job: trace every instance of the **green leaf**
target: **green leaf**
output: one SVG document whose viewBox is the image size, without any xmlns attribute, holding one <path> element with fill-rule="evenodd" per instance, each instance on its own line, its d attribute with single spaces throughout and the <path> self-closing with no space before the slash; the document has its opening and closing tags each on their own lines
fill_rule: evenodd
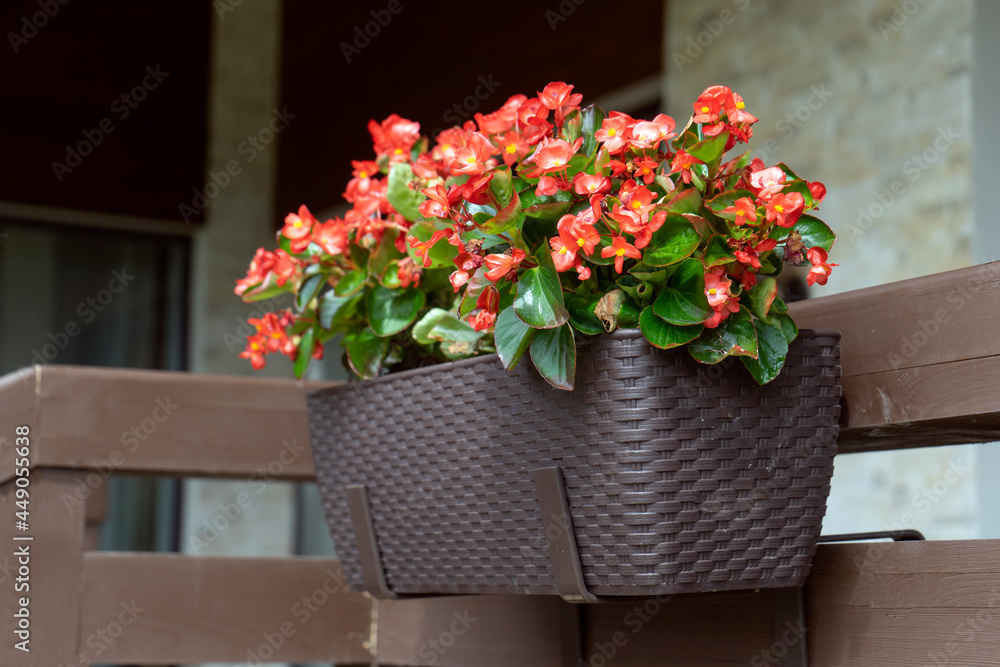
<svg viewBox="0 0 1000 667">
<path fill-rule="evenodd" d="M 325 280 L 326 276 L 321 274 L 317 274 L 304 279 L 296 297 L 295 305 L 299 312 L 305 310 L 311 301 L 316 295 Z"/>
<path fill-rule="evenodd" d="M 732 253 L 732 249 L 728 245 L 726 236 L 721 234 L 712 234 L 708 239 L 704 253 L 704 264 L 706 268 L 724 264 L 735 261 L 735 257 Z"/>
<path fill-rule="evenodd" d="M 642 309 L 639 319 L 639 327 L 646 339 L 654 346 L 663 349 L 667 349 L 683 345 L 697 338 L 704 329 L 704 325 L 680 326 L 670 324 L 655 314 L 651 306 Z"/>
<path fill-rule="evenodd" d="M 310 326 L 302 335 L 298 345 L 298 350 L 294 364 L 294 369 L 295 377 L 301 379 L 304 375 L 310 363 L 315 346 L 315 336 L 314 329 Z"/>
<path fill-rule="evenodd" d="M 762 253 L 758 258 L 761 263 L 761 267 L 758 271 L 760 275 L 771 276 L 775 276 L 779 274 L 783 268 L 784 263 L 774 250 Z"/>
<path fill-rule="evenodd" d="M 413 221 L 418 220 L 421 216 L 418 206 L 426 200 L 426 196 L 419 191 L 411 189 L 408 184 L 415 178 L 410 165 L 405 163 L 397 163 L 392 166 L 389 172 L 387 192 L 387 199 L 394 209 L 401 214 L 408 220 Z"/>
<path fill-rule="evenodd" d="M 644 251 L 642 260 L 644 264 L 651 266 L 666 266 L 680 261 L 688 257 L 697 249 L 701 239 L 693 224 L 681 215 L 675 214 L 668 214 L 663 224 L 657 231 L 653 233 L 651 241 Z"/>
<path fill-rule="evenodd" d="M 709 306 L 705 291 L 704 267 L 698 259 L 688 259 L 681 263 L 672 277 L 668 286 L 663 288 L 652 305 L 653 311 L 657 315 L 668 322 L 680 326 L 700 325 L 713 314 L 713 309 Z"/>
<path fill-rule="evenodd" d="M 495 216 L 484 223 L 481 228 L 483 232 L 489 235 L 497 235 L 519 228 L 525 217 L 519 196 L 516 192 L 512 191 L 510 202 L 500 211 Z"/>
<path fill-rule="evenodd" d="M 389 263 L 393 260 L 402 258 L 404 256 L 395 248 L 395 242 L 401 231 L 391 228 L 386 230 L 380 243 L 370 254 L 368 260 L 368 269 L 369 275 L 374 276 L 380 279 Z"/>
<path fill-rule="evenodd" d="M 527 270 L 522 274 L 518 282 L 517 293 L 513 306 L 518 317 L 528 325 L 540 329 L 552 329 L 565 324 L 569 318 L 565 305 L 559 276 L 555 268 L 547 245 L 542 245 L 534 256 L 539 265 Z"/>
<path fill-rule="evenodd" d="M 529 346 L 530 356 L 536 368 L 544 379 L 557 389 L 572 390 L 574 386 L 574 382 L 576 359 L 576 349 L 572 327 L 568 323 L 556 328 L 537 330 Z"/>
<path fill-rule="evenodd" d="M 334 288 L 334 293 L 338 296 L 349 296 L 357 293 L 365 286 L 367 279 L 366 273 L 359 270 L 355 270 L 344 274 L 338 281 Z"/>
<path fill-rule="evenodd" d="M 385 288 L 379 285 L 373 288 L 367 295 L 366 302 L 369 323 L 373 331 L 378 335 L 384 337 L 391 336 L 407 328 L 415 319 L 425 303 L 425 293 L 413 287 L 402 290 Z"/>
<path fill-rule="evenodd" d="M 528 348 L 531 341 L 537 330 L 524 323 L 515 313 L 512 307 L 500 311 L 494 326 L 494 339 L 497 352 L 505 369 L 509 371 L 515 367 L 520 359 Z"/>
<path fill-rule="evenodd" d="M 709 364 L 717 363 L 729 355 L 740 355 L 757 356 L 758 352 L 757 335 L 750 313 L 745 307 L 741 307 L 739 312 L 730 314 L 719 326 L 713 329 L 707 329 L 694 341 L 688 347 L 690 354 L 699 362 Z"/>
<path fill-rule="evenodd" d="M 443 237 L 431 247 L 429 254 L 431 261 L 430 268 L 454 268 L 454 259 L 458 254 L 458 249 Z M 412 225 L 408 231 L 409 234 L 424 242 L 428 241 L 437 229 L 430 223 L 424 222 L 419 222 Z M 423 260 L 417 255 L 416 250 L 407 244 L 407 250 L 410 257 L 421 267 Z"/>
<path fill-rule="evenodd" d="M 702 203 L 702 198 L 699 192 L 694 189 L 686 189 L 684 190 L 674 190 L 672 194 L 672 198 L 665 202 L 656 206 L 654 210 L 659 211 L 664 210 L 671 213 L 684 214 L 697 214 L 700 210 Z"/>
<path fill-rule="evenodd" d="M 559 191 L 553 195 L 535 196 L 535 185 L 531 187 L 519 193 L 524 213 L 528 216 L 545 220 L 557 220 L 568 211 L 576 196 L 572 191 Z"/>
<path fill-rule="evenodd" d="M 337 296 L 334 291 L 330 290 L 321 297 L 318 309 L 318 322 L 323 329 L 330 330 L 354 314 L 357 306 L 361 299 L 361 295 L 343 296 Z"/>
<path fill-rule="evenodd" d="M 777 283 L 773 278 L 765 276 L 759 276 L 757 284 L 752 288 L 749 293 L 751 304 L 750 308 L 752 313 L 760 320 L 767 320 L 771 305 L 777 296 Z"/>
<path fill-rule="evenodd" d="M 744 356 L 741 361 L 759 384 L 763 385 L 777 377 L 783 367 L 788 350 L 788 342 L 781 328 L 766 322 L 758 322 L 756 328 L 758 339 L 758 357 L 755 359 L 751 357 Z"/>
<path fill-rule="evenodd" d="M 689 147 L 686 152 L 701 160 L 706 163 L 711 163 L 720 157 L 723 153 L 729 137 L 729 130 L 720 133 L 714 137 L 700 141 Z"/>
<path fill-rule="evenodd" d="M 581 109 L 580 113 L 582 121 L 581 130 L 581 135 L 584 139 L 582 146 L 582 151 L 584 155 L 591 156 L 595 155 L 599 144 L 594 136 L 595 132 L 599 130 L 605 117 L 604 112 L 599 108 L 593 105 Z"/>
<path fill-rule="evenodd" d="M 601 321 L 595 314 L 595 310 L 598 300 L 597 294 L 587 297 L 569 293 L 565 298 L 570 324 L 577 330 L 586 335 L 597 335 L 605 331 Z"/>
<path fill-rule="evenodd" d="M 502 208 L 507 206 L 515 193 L 513 186 L 513 177 L 509 167 L 506 166 L 493 170 L 493 176 L 489 184 L 489 188 L 498 205 Z"/>
<path fill-rule="evenodd" d="M 798 334 L 798 327 L 792 318 L 786 314 L 778 313 L 771 314 L 771 322 L 780 327 L 786 339 L 789 344 L 794 341 Z"/>
<path fill-rule="evenodd" d="M 618 313 L 618 328 L 623 329 L 634 328 L 638 327 L 641 314 L 640 310 L 632 300 L 626 300 L 621 306 Z"/>
<path fill-rule="evenodd" d="M 656 287 L 661 287 L 665 285 L 669 277 L 670 273 L 666 269 L 662 269 L 654 271 L 642 270 L 649 267 L 640 264 L 633 267 L 628 273 L 642 282 L 648 283 Z"/>
<path fill-rule="evenodd" d="M 419 343 L 426 345 L 431 344 L 436 341 L 428 336 L 431 331 L 443 317 L 449 315 L 449 311 L 441 308 L 432 308 L 417 322 L 413 325 L 412 334 L 413 339 Z"/>
<path fill-rule="evenodd" d="M 427 335 L 428 338 L 438 341 L 459 342 L 464 342 L 469 343 L 477 341 L 486 334 L 482 331 L 475 331 L 471 325 L 467 322 L 448 312 L 444 317 L 441 318 Z"/>
<path fill-rule="evenodd" d="M 344 336 L 343 342 L 348 362 L 353 372 L 363 379 L 372 379 L 379 376 L 382 368 L 382 364 L 388 352 L 389 346 L 389 340 L 378 336 L 370 327 L 363 330 L 352 332 Z"/>
<path fill-rule="evenodd" d="M 822 221 L 810 215 L 802 214 L 791 230 L 799 233 L 802 241 L 806 249 L 814 247 L 820 247 L 829 252 L 837 238 L 833 231 Z M 783 232 L 790 230 L 780 230 Z"/>
</svg>

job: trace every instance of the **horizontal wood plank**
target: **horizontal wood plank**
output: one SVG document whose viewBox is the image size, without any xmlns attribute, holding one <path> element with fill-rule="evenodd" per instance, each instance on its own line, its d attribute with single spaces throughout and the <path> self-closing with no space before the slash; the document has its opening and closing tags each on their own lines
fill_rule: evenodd
<svg viewBox="0 0 1000 667">
<path fill-rule="evenodd" d="M 284 480 L 306 480 L 314 477 L 305 405 L 306 392 L 327 385 L 276 379 L 212 376 L 183 373 L 50 365 L 38 368 L 37 386 L 33 387 L 37 425 L 33 431 L 33 465 L 132 473 L 246 478 L 255 475 Z M 0 399 L 11 393 L 20 396 L 24 383 L 8 376 L 6 389 L 0 386 Z M 11 477 L 11 466 L 0 470 L 0 482 Z"/>
<path fill-rule="evenodd" d="M 839 445 L 841 453 L 1000 440 L 1000 339 L 990 334 L 1000 319 L 1000 261 L 938 274 L 791 304 L 789 309 L 801 328 L 829 328 L 842 330 L 843 409 Z"/>
<path fill-rule="evenodd" d="M 370 656 L 371 599 L 348 590 L 337 560 L 314 558 L 242 558 L 120 553 L 86 553 L 84 559 L 81 593 L 79 654 L 96 664 L 183 664 L 201 662 L 299 662 L 322 661 L 340 664 L 368 664 Z"/>
<path fill-rule="evenodd" d="M 378 602 L 378 625 L 377 652 L 379 665 L 462 667 L 473 665 L 479 667 L 559 667 L 562 662 L 562 633 L 561 620 L 569 604 L 554 596 L 446 596 L 448 597 L 384 601 Z"/>
<path fill-rule="evenodd" d="M 1000 652 L 1000 540 L 966 540 L 958 541 L 849 544 L 820 546 L 807 589 L 807 609 L 809 626 L 810 664 L 816 667 L 838 667 L 844 665 L 878 665 L 882 667 L 909 667 L 913 665 L 958 665 L 973 667 L 995 666 Z"/>
<path fill-rule="evenodd" d="M 790 304 L 790 311 L 801 328 L 839 329 L 844 332 L 842 366 L 845 377 L 1000 355 L 1000 340 L 988 333 L 996 323 L 1000 312 L 1000 261 Z"/>
</svg>

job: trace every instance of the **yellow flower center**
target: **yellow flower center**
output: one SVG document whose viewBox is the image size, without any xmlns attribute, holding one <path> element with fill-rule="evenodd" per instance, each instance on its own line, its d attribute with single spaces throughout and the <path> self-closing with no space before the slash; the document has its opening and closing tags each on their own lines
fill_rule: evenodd
<svg viewBox="0 0 1000 667">
<path fill-rule="evenodd" d="M 623 248 L 621 248 L 616 251 L 616 255 L 620 257 L 623 257 L 625 254 L 625 249 Z"/>
<path fill-rule="evenodd" d="M 293 222 L 293 227 L 297 228 L 301 228 L 302 227 L 302 223 L 301 220 L 295 220 L 297 221 Z"/>
<path fill-rule="evenodd" d="M 516 145 L 512 143 L 513 144 L 509 144 L 506 148 L 506 152 L 509 154 L 515 154 L 516 152 Z"/>
<path fill-rule="evenodd" d="M 476 158 L 473 156 L 471 156 L 466 159 L 467 163 L 471 164 L 475 164 L 476 162 Z"/>
<path fill-rule="evenodd" d="M 560 250 L 560 254 L 566 254 L 568 251 L 567 247 L 563 246 Z"/>
<path fill-rule="evenodd" d="M 581 237 L 582 238 L 577 239 L 577 242 L 578 246 L 582 248 L 585 244 L 585 239 Z"/>
<path fill-rule="evenodd" d="M 703 106 L 701 109 L 702 113 L 707 113 L 710 111 L 710 107 L 708 106 Z"/>
<path fill-rule="evenodd" d="M 359 177 L 363 179 L 366 178 L 368 178 L 368 173 L 364 171 L 363 171 L 359 173 Z"/>
<path fill-rule="evenodd" d="M 745 108 L 745 103 L 741 100 L 736 103 L 737 108 L 742 110 L 743 109 Z"/>
<path fill-rule="evenodd" d="M 718 291 L 714 288 L 712 288 L 708 290 L 708 293 L 711 295 L 715 295 L 717 292 Z"/>
<path fill-rule="evenodd" d="M 398 148 L 394 151 L 396 155 L 400 155 L 403 154 L 403 150 L 400 148 Z"/>
<path fill-rule="evenodd" d="M 639 209 L 641 206 L 641 202 L 639 201 L 633 201 L 632 203 L 632 207 L 635 209 Z"/>
<path fill-rule="evenodd" d="M 783 213 L 784 211 L 782 206 L 780 205 L 776 205 L 775 208 L 776 211 L 780 213 Z"/>
<path fill-rule="evenodd" d="M 442 144 L 442 149 L 446 151 L 450 149 L 452 147 L 448 144 L 444 144 L 443 146 Z"/>
<path fill-rule="evenodd" d="M 614 129 L 613 127 L 609 129 L 607 133 L 609 137 L 617 136 L 616 135 L 617 133 L 615 127 Z"/>
</svg>

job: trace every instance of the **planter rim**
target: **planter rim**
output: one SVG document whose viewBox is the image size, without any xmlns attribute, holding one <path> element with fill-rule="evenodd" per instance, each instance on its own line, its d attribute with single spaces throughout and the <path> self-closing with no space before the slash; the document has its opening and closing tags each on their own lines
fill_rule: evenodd
<svg viewBox="0 0 1000 667">
<path fill-rule="evenodd" d="M 436 369 L 444 370 L 463 367 L 491 360 L 500 361 L 497 353 L 486 355 L 481 355 L 410 369 L 396 373 L 392 373 L 368 380 L 358 380 L 351 378 L 341 384 L 311 391 L 308 395 L 318 394 L 333 391 L 363 383 L 368 384 L 402 380 L 432 372 Z M 640 330 L 627 328 L 588 337 L 577 343 L 577 348 L 586 345 L 599 338 L 614 339 L 623 339 L 639 337 L 645 339 Z M 841 334 L 840 330 L 826 329 L 800 329 L 798 335 L 827 336 L 839 339 Z"/>
</svg>

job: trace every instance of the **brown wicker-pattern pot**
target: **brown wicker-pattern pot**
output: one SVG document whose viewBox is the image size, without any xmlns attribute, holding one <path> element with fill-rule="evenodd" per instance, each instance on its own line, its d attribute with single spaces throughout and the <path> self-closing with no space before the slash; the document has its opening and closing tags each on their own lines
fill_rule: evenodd
<svg viewBox="0 0 1000 667">
<path fill-rule="evenodd" d="M 531 471 L 550 466 L 562 467 L 586 587 L 595 595 L 653 595 L 801 585 L 808 573 L 826 506 L 838 431 L 840 385 L 839 332 L 804 330 L 792 345 L 785 368 L 775 381 L 760 388 L 740 363 L 701 366 L 686 351 L 653 349 L 637 330 L 601 336 L 579 350 L 575 391 L 553 390 L 525 360 L 508 374 L 495 356 L 479 357 L 316 391 L 307 398 L 316 470 L 329 525 L 343 566 L 356 590 L 363 588 L 357 545 L 348 515 L 345 486 L 367 485 L 377 542 L 389 587 L 396 593 L 555 594 L 556 588 Z"/>
</svg>

